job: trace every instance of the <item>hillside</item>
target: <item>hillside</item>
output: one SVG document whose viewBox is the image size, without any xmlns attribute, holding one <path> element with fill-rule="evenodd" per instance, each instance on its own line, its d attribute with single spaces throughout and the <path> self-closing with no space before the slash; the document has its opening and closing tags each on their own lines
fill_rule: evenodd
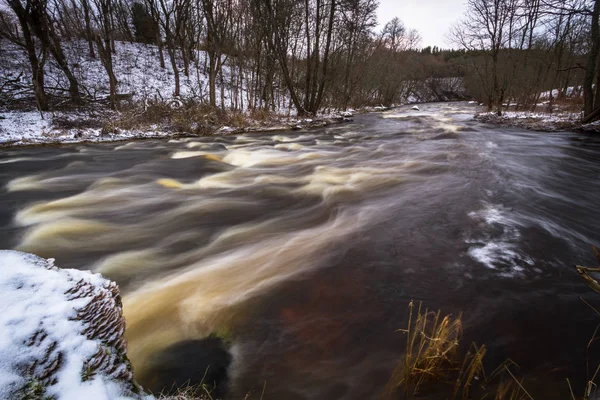
<svg viewBox="0 0 600 400">
<path fill-rule="evenodd" d="M 47 93 L 52 97 L 52 111 L 41 113 L 35 110 L 35 100 L 30 78 L 30 66 L 23 49 L 5 40 L 0 40 L 0 81 L 4 82 L 0 87 L 0 145 L 13 145 L 91 141 L 105 141 L 169 137 L 174 135 L 223 134 L 242 131 L 266 129 L 279 130 L 304 128 L 343 121 L 350 113 L 328 108 L 322 110 L 323 114 L 308 118 L 297 118 L 285 87 L 278 83 L 274 89 L 273 112 L 251 112 L 250 106 L 257 97 L 247 83 L 253 73 L 249 64 L 247 69 L 233 68 L 234 63 L 230 57 L 223 56 L 222 74 L 217 80 L 219 110 L 207 106 L 209 94 L 207 65 L 209 55 L 204 51 L 197 51 L 189 76 L 185 76 L 183 59 L 177 58 L 180 75 L 180 96 L 175 98 L 175 77 L 167 62 L 166 68 L 161 68 L 157 46 L 138 43 L 116 42 L 116 52 L 113 56 L 114 70 L 118 80 L 118 93 L 125 99 L 120 102 L 119 112 L 108 110 L 109 83 L 107 75 L 99 58 L 90 58 L 86 41 L 74 40 L 63 43 L 67 58 L 86 100 L 83 106 L 73 108 L 68 99 L 68 81 L 53 58 L 49 58 L 45 66 Z M 428 79 L 423 81 L 408 80 L 399 88 L 401 103 L 417 103 L 463 99 L 467 97 L 461 78 Z M 363 106 L 363 112 L 383 108 Z"/>
</svg>

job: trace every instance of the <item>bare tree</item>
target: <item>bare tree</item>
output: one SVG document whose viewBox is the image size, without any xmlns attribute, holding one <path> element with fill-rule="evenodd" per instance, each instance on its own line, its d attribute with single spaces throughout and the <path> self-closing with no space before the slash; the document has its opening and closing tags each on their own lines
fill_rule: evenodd
<svg viewBox="0 0 600 400">
<path fill-rule="evenodd" d="M 590 46 L 583 85 L 584 97 L 584 116 L 589 120 L 593 119 L 592 115 L 598 106 L 599 105 L 594 104 L 594 92 L 593 85 L 596 72 L 596 68 L 598 61 L 598 54 L 600 50 L 600 29 L 599 25 L 600 19 L 600 1 L 594 0 L 590 26 Z"/>
<path fill-rule="evenodd" d="M 227 38 L 228 31 L 231 29 L 231 25 L 233 13 L 233 0 L 202 0 L 202 7 L 206 23 L 206 48 L 209 59 L 209 104 L 214 107 L 216 106 L 216 82 L 217 76 L 222 70 L 222 51 Z"/>
<path fill-rule="evenodd" d="M 113 62 L 113 0 L 91 0 L 93 8 L 91 10 L 92 19 L 95 25 L 94 34 L 94 39 L 101 62 L 107 74 L 109 82 L 109 104 L 111 109 L 116 109 L 118 105 L 117 100 L 117 88 L 118 82 L 114 71 Z"/>
<path fill-rule="evenodd" d="M 262 23 L 268 25 L 272 34 L 269 38 L 271 51 L 277 56 L 286 85 L 293 103 L 299 115 L 314 114 L 319 110 L 328 76 L 328 66 L 338 0 L 306 0 L 302 3 L 298 3 L 288 0 L 261 0 L 258 5 Z M 288 50 L 292 51 L 292 57 L 298 57 L 298 43 L 304 51 L 304 84 L 300 86 L 296 85 L 292 76 Z M 304 33 L 301 43 L 290 41 L 289 28 L 301 17 Z"/>
<path fill-rule="evenodd" d="M 43 84 L 43 67 L 45 63 L 40 61 L 36 54 L 36 43 L 33 39 L 33 35 L 37 39 L 43 55 L 42 60 L 45 60 L 47 53 L 51 54 L 68 80 L 70 97 L 74 103 L 80 103 L 81 99 L 79 92 L 79 86 L 77 81 L 70 68 L 62 48 L 61 42 L 54 28 L 54 22 L 50 20 L 47 0 L 6 0 L 8 4 L 19 20 L 21 30 L 24 36 L 25 45 L 32 68 L 34 87 L 39 104 L 46 108 L 47 106 L 47 101 L 41 99 L 46 97 L 42 90 Z"/>
<path fill-rule="evenodd" d="M 37 5 L 28 0 L 24 5 L 20 0 L 7 0 L 7 2 L 17 17 L 23 37 L 23 41 L 19 40 L 17 35 L 12 36 L 14 42 L 22 46 L 26 50 L 31 68 L 32 76 L 32 80 L 37 107 L 41 111 L 46 111 L 48 108 L 48 102 L 45 90 L 45 80 L 44 67 L 48 53 L 47 47 L 42 47 L 41 55 L 38 56 L 36 48 L 36 42 L 33 34 L 30 28 L 32 21 L 31 15 L 35 13 L 34 7 Z"/>
<path fill-rule="evenodd" d="M 363 63 L 369 61 L 361 59 L 361 55 L 366 53 L 366 47 L 368 47 L 372 39 L 372 31 L 376 25 L 376 10 L 378 5 L 375 0 L 343 0 L 340 4 L 340 26 L 339 39 L 340 43 L 339 47 L 345 55 L 342 62 L 344 66 L 343 71 L 342 97 L 340 107 L 346 111 L 354 94 L 357 89 L 358 84 L 362 76 L 358 61 Z"/>
<path fill-rule="evenodd" d="M 181 94 L 180 73 L 177 60 L 178 46 L 178 38 L 183 27 L 189 17 L 193 14 L 191 10 L 191 0 L 146 0 L 149 9 L 154 18 L 159 24 L 164 34 L 166 46 L 174 76 L 175 83 L 175 87 L 173 95 L 178 98 Z"/>
<path fill-rule="evenodd" d="M 481 83 L 486 87 L 488 108 L 490 112 L 494 106 L 498 115 L 502 114 L 502 105 L 507 88 L 500 81 L 500 63 L 501 51 L 504 47 L 508 47 L 511 41 L 511 21 L 514 21 L 516 10 L 514 2 L 505 0 L 467 0 L 467 13 L 462 22 L 454 28 L 452 33 L 454 41 L 469 50 L 476 51 L 485 56 L 483 68 L 478 67 Z"/>
</svg>

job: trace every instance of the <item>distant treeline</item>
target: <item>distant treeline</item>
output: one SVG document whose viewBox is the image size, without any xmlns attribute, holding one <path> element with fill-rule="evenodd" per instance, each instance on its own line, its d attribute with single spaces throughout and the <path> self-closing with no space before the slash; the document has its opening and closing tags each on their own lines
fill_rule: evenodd
<svg viewBox="0 0 600 400">
<path fill-rule="evenodd" d="M 64 43 L 75 39 L 87 41 L 88 58 L 99 58 L 109 78 L 111 107 L 118 107 L 118 76 L 114 74 L 115 41 L 140 42 L 157 46 L 161 67 L 172 71 L 174 83 L 172 96 L 180 96 L 181 77 L 201 73 L 207 76 L 209 92 L 206 102 L 212 106 L 225 106 L 224 86 L 246 100 L 227 102 L 228 107 L 275 111 L 278 97 L 285 95 L 299 114 L 313 114 L 324 108 L 344 109 L 369 105 L 393 105 L 424 91 L 443 99 L 452 98 L 453 94 L 466 93 L 500 113 L 503 104 L 512 103 L 523 109 L 536 107 L 542 92 L 550 91 L 550 104 L 554 100 L 551 89 L 558 89 L 558 97 L 565 96 L 569 87 L 583 86 L 586 116 L 594 115 L 600 103 L 600 92 L 594 92 L 600 43 L 599 20 L 600 2 L 587 0 L 469 0 L 465 17 L 447 34 L 456 50 L 445 50 L 435 47 L 422 48 L 418 32 L 407 29 L 400 19 L 394 17 L 379 30 L 376 18 L 378 3 L 373 0 L 1 0 L 7 5 L 0 9 L 0 36 L 23 48 L 30 65 L 31 85 L 39 110 L 46 110 L 54 104 L 46 86 L 44 65 L 50 58 L 57 64 L 70 84 L 65 90 L 74 104 L 85 103 L 86 97 L 71 69 L 72 61 L 65 56 Z"/>
</svg>

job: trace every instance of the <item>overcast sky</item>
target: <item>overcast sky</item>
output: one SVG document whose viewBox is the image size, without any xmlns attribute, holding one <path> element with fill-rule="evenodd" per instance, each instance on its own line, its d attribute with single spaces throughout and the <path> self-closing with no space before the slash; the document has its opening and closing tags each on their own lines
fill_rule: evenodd
<svg viewBox="0 0 600 400">
<path fill-rule="evenodd" d="M 454 47 L 449 43 L 447 43 L 445 36 L 451 26 L 460 19 L 466 7 L 465 0 L 379 0 L 380 5 L 378 11 L 378 21 L 381 27 L 392 18 L 397 17 L 404 22 L 405 26 L 410 29 L 417 29 L 422 37 L 422 47 L 437 45 L 436 46 L 444 48 Z"/>
</svg>

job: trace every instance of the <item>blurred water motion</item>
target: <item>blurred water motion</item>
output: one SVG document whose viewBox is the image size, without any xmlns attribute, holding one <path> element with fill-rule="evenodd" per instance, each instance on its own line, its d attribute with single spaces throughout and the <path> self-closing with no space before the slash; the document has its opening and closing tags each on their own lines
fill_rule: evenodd
<svg viewBox="0 0 600 400">
<path fill-rule="evenodd" d="M 597 139 L 578 140 L 571 134 L 534 134 L 482 125 L 469 119 L 474 109 L 464 104 L 445 104 L 357 117 L 353 124 L 300 133 L 266 134 L 30 149 L 7 149 L 0 152 L 1 178 L 6 187 L 0 215 L 2 245 L 57 259 L 58 265 L 95 270 L 118 282 L 124 295 L 129 353 L 141 384 L 170 386 L 174 375 L 192 379 L 193 361 L 157 357 L 172 348 L 182 355 L 213 332 L 232 339 L 234 355 L 228 396 L 238 399 L 268 382 L 267 399 L 372 398 L 383 387 L 402 352 L 402 339 L 395 331 L 405 322 L 404 310 L 410 298 L 424 300 L 430 308 L 441 307 L 447 312 L 465 312 L 469 340 L 490 341 L 492 360 L 516 359 L 529 374 L 540 374 L 553 383 L 580 371 L 573 353 L 588 341 L 593 318 L 574 306 L 577 294 L 586 292 L 576 276 L 564 275 L 571 264 L 589 261 L 588 243 L 599 243 L 597 196 L 600 192 L 600 144 Z M 541 367 L 538 360 L 550 345 L 557 349 Z M 573 323 L 575 317 L 579 328 L 548 334 Z"/>
</svg>

